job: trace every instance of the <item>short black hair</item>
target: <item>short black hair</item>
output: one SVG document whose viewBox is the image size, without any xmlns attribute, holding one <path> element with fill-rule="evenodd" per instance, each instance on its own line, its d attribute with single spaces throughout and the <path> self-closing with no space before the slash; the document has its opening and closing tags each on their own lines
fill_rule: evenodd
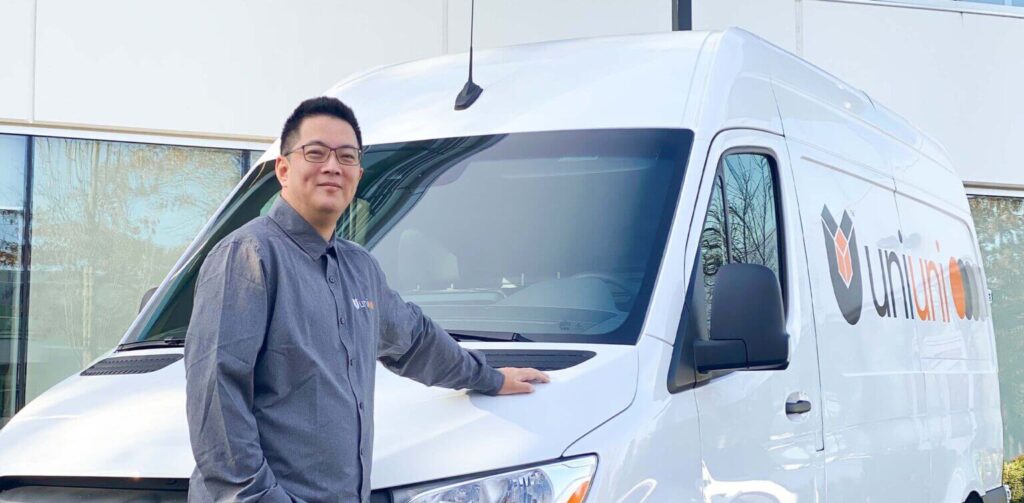
<svg viewBox="0 0 1024 503">
<path fill-rule="evenodd" d="M 337 98 L 322 96 L 308 99 L 300 103 L 285 122 L 281 135 L 281 153 L 288 152 L 295 142 L 302 122 L 308 117 L 324 115 L 337 118 L 346 122 L 352 127 L 355 133 L 359 148 L 363 146 L 361 132 L 353 110 Z"/>
</svg>

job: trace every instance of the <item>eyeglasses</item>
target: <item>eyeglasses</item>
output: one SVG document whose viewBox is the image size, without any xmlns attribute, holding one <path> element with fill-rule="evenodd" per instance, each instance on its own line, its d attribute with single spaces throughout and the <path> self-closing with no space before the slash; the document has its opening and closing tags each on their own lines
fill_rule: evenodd
<svg viewBox="0 0 1024 503">
<path fill-rule="evenodd" d="M 301 149 L 305 160 L 311 163 L 322 163 L 327 162 L 332 151 L 341 165 L 359 165 L 362 158 L 363 153 L 361 149 L 349 146 L 343 146 L 333 149 L 318 143 L 312 143 L 297 147 L 281 155 L 286 156 Z"/>
</svg>

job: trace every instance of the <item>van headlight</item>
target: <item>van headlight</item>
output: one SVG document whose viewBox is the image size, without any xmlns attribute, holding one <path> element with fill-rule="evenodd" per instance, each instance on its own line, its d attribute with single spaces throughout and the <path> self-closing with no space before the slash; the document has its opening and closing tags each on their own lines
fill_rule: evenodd
<svg viewBox="0 0 1024 503">
<path fill-rule="evenodd" d="M 426 484 L 393 490 L 394 503 L 582 503 L 586 498 L 597 464 L 596 455 L 558 461 L 548 464 L 460 480 Z"/>
</svg>

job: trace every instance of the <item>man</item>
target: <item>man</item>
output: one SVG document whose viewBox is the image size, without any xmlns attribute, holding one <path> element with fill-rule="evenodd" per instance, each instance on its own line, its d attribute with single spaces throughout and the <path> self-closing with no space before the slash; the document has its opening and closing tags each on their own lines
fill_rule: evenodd
<svg viewBox="0 0 1024 503">
<path fill-rule="evenodd" d="M 361 175 L 361 131 L 352 110 L 336 99 L 321 97 L 303 101 L 284 124 L 275 173 L 283 189 L 267 216 L 256 218 L 219 242 L 207 255 L 197 281 L 194 308 L 186 340 L 187 415 L 192 449 L 197 465 L 190 482 L 189 501 L 346 502 L 369 500 L 375 362 L 379 359 L 392 371 L 428 385 L 470 389 L 491 395 L 531 392 L 531 382 L 549 382 L 545 374 L 533 369 L 491 369 L 479 354 L 463 349 L 414 305 L 405 303 L 388 285 L 378 263 L 363 247 L 334 237 L 337 221 L 352 200 Z"/>
</svg>

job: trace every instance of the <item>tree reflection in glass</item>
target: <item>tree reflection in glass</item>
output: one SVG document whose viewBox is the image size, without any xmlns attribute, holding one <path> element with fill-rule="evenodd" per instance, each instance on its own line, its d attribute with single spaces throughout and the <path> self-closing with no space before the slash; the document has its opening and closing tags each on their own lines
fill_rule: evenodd
<svg viewBox="0 0 1024 503">
<path fill-rule="evenodd" d="M 1007 460 L 1024 453 L 1024 366 L 1024 290 L 1020 289 L 1024 282 L 1024 199 L 1006 197 L 972 196 L 969 201 L 976 229 L 987 281 L 992 296 L 991 309 L 997 347 L 1000 389 L 1004 430 L 1004 453 Z"/>
<path fill-rule="evenodd" d="M 73 374 L 114 346 L 134 319 L 143 292 L 159 283 L 190 241 L 235 184 L 248 157 L 245 151 L 57 138 L 33 138 L 32 283 L 30 293 L 27 394 L 29 400 L 68 375 Z"/>
</svg>

